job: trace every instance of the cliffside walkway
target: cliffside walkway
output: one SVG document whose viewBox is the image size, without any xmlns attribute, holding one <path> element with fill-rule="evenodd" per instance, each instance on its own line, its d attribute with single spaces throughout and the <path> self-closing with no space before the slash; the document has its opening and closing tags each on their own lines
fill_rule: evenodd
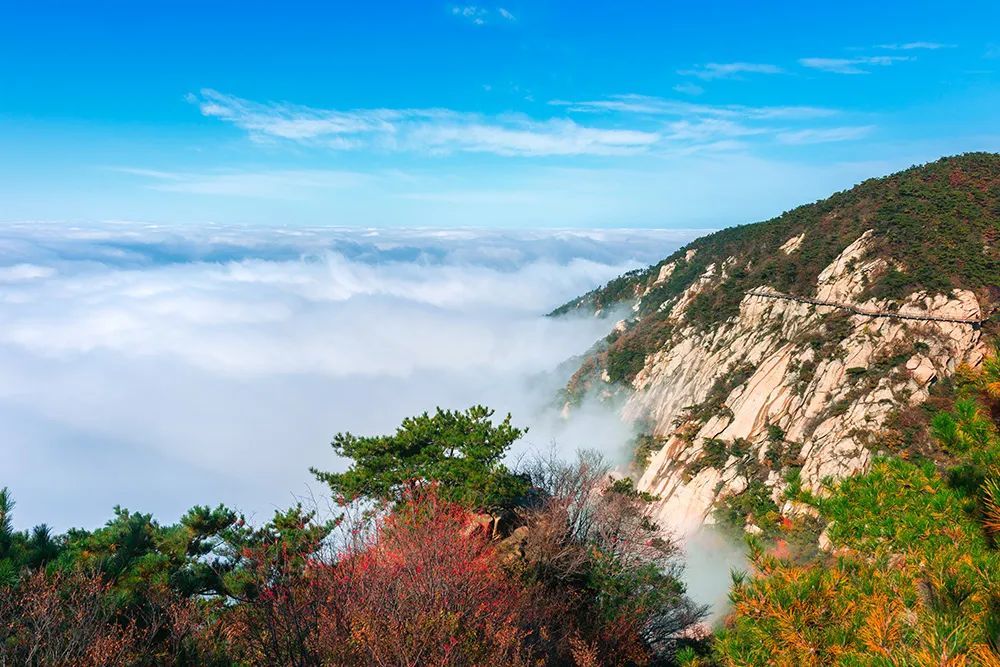
<svg viewBox="0 0 1000 667">
<path fill-rule="evenodd" d="M 978 329 L 985 320 L 975 319 L 949 318 L 940 316 L 869 310 L 851 304 L 833 301 L 786 294 L 780 292 L 763 290 L 750 290 L 745 293 L 751 296 L 792 301 L 820 306 L 834 307 L 846 310 L 854 314 L 869 317 L 894 319 L 952 323 L 959 324 L 968 324 Z"/>
</svg>

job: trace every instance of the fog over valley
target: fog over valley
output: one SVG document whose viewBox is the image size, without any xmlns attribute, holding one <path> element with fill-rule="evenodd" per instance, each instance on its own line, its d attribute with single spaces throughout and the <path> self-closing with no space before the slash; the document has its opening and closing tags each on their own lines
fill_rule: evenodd
<svg viewBox="0 0 1000 667">
<path fill-rule="evenodd" d="M 67 228 L 35 223 L 0 226 L 0 321 L 0 454 L 7 463 L 6 479 L 18 498 L 17 526 L 48 522 L 58 529 L 99 526 L 115 504 L 170 519 L 196 503 L 225 503 L 262 518 L 301 495 L 321 494 L 307 467 L 337 468 L 329 441 L 338 430 L 369 434 L 391 432 L 404 417 L 440 406 L 459 408 L 483 402 L 531 429 L 513 457 L 531 450 L 595 448 L 620 459 L 630 431 L 607 407 L 579 411 L 570 423 L 560 419 L 553 400 L 572 369 L 558 367 L 606 334 L 612 322 L 593 318 L 545 318 L 547 311 L 625 271 L 657 261 L 699 233 L 684 231 L 597 231 L 347 230 L 107 223 Z"/>
</svg>

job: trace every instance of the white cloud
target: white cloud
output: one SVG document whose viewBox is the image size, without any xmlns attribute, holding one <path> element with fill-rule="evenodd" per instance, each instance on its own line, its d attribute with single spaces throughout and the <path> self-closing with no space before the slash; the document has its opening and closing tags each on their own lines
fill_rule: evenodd
<svg viewBox="0 0 1000 667">
<path fill-rule="evenodd" d="M 694 121 L 681 120 L 667 124 L 669 131 L 666 139 L 676 141 L 691 141 L 695 142 L 716 141 L 722 138 L 728 138 L 743 137 L 762 134 L 770 131 L 764 128 L 752 127 L 726 119 L 708 118 Z"/>
<path fill-rule="evenodd" d="M 813 57 L 800 59 L 799 63 L 805 67 L 840 74 L 867 74 L 871 71 L 865 66 L 888 66 L 898 62 L 913 60 L 907 56 L 865 56 L 853 58 L 821 58 Z"/>
<path fill-rule="evenodd" d="M 704 88 L 692 83 L 681 83 L 673 86 L 673 90 L 682 94 L 696 96 L 704 93 Z"/>
<path fill-rule="evenodd" d="M 28 263 L 21 263 L 9 266 L 0 266 L 0 283 L 12 283 L 32 281 L 50 277 L 55 274 L 55 270 L 50 267 L 37 265 Z"/>
<path fill-rule="evenodd" d="M 839 110 L 821 107 L 801 106 L 769 106 L 759 107 L 740 105 L 708 105 L 668 99 L 659 97 L 634 94 L 622 94 L 599 100 L 577 101 L 554 100 L 549 104 L 566 107 L 569 111 L 596 113 L 620 113 L 643 114 L 655 116 L 702 116 L 738 119 L 776 119 L 799 120 L 823 118 L 840 114 Z"/>
<path fill-rule="evenodd" d="M 505 8 L 499 6 L 496 10 L 474 5 L 466 5 L 462 6 L 451 6 L 451 14 L 478 26 L 483 26 L 491 22 L 495 19 L 499 19 L 506 22 L 513 22 L 517 20 L 514 14 Z"/>
<path fill-rule="evenodd" d="M 526 121 L 514 127 L 477 123 L 458 123 L 422 126 L 413 129 L 410 140 L 423 149 L 435 152 L 447 152 L 453 150 L 488 153 L 507 156 L 579 155 L 621 155 L 642 152 L 660 140 L 656 132 L 618 129 L 605 129 L 581 126 L 570 120 L 554 119 L 542 122 Z"/>
<path fill-rule="evenodd" d="M 174 227 L 124 224 L 71 228 L 61 224 L 0 225 L 0 246 L 19 248 L 17 262 L 2 270 L 20 280 L 5 284 L 0 309 L 0 455 L 6 463 L 0 485 L 11 485 L 19 500 L 18 524 L 51 521 L 58 527 L 99 525 L 116 502 L 172 520 L 190 504 L 226 502 L 263 515 L 305 490 L 309 466 L 338 467 L 327 444 L 335 431 L 388 432 L 404 417 L 439 405 L 458 409 L 481 401 L 533 428 L 524 446 L 547 448 L 554 437 L 567 450 L 589 445 L 615 452 L 629 434 L 613 412 L 589 412 L 585 428 L 563 423 L 551 407 L 555 391 L 567 377 L 560 364 L 604 335 L 610 323 L 592 318 L 557 320 L 542 317 L 547 310 L 629 269 L 661 258 L 692 236 L 664 231 L 496 232 L 469 230 L 339 230 L 302 228 Z"/>
<path fill-rule="evenodd" d="M 655 132 L 631 129 L 602 128 L 582 126 L 570 119 L 534 120 L 519 114 L 491 117 L 442 109 L 368 109 L 345 111 L 317 109 L 281 103 L 261 104 L 206 89 L 191 100 L 199 104 L 202 114 L 229 122 L 248 132 L 253 139 L 260 141 L 286 140 L 322 146 L 338 150 L 367 149 L 437 153 L 466 152 L 489 153 L 508 156 L 579 155 L 619 155 L 643 152 L 660 139 Z"/>
<path fill-rule="evenodd" d="M 781 132 L 776 136 L 779 142 L 792 145 L 801 145 L 855 140 L 865 137 L 873 131 L 874 126 L 851 126 Z"/>
<path fill-rule="evenodd" d="M 695 151 L 728 151 L 749 149 L 750 143 L 734 139 L 752 139 L 757 143 L 770 140 L 791 143 L 782 137 L 790 133 L 802 132 L 804 136 L 814 133 L 820 137 L 828 128 L 801 125 L 839 115 L 840 111 L 823 107 L 789 106 L 758 107 L 739 105 L 706 105 L 649 96 L 631 94 L 613 96 L 607 99 L 574 102 L 556 101 L 550 103 L 576 113 L 633 115 L 657 120 L 662 123 L 659 130 L 662 135 L 661 152 L 669 152 L 675 155 L 689 155 Z"/>
<path fill-rule="evenodd" d="M 920 41 L 901 43 L 884 44 L 878 45 L 878 48 L 889 50 L 936 50 L 946 48 L 953 48 L 953 45 L 934 42 Z"/>
<path fill-rule="evenodd" d="M 443 157 L 455 153 L 475 153 L 509 157 L 596 156 L 631 156 L 682 151 L 747 149 L 750 143 L 733 143 L 734 137 L 753 138 L 754 144 L 781 140 L 779 134 L 799 132 L 821 136 L 825 129 L 822 120 L 842 114 L 838 109 L 795 105 L 783 106 L 711 105 L 637 94 L 614 95 L 603 99 L 576 101 L 552 100 L 547 105 L 558 112 L 553 117 L 539 119 L 512 113 L 488 116 L 445 109 L 389 109 L 327 110 L 280 103 L 258 103 L 206 89 L 192 99 L 206 115 L 224 120 L 246 131 L 257 142 L 283 141 L 340 151 L 411 152 Z M 328 187 L 350 187 L 364 177 L 356 173 L 293 171 L 243 174 L 231 173 L 201 174 L 146 173 L 158 182 L 152 187 L 171 192 L 293 197 L 305 190 Z"/>
<path fill-rule="evenodd" d="M 213 195 L 270 198 L 294 198 L 301 195 L 306 191 L 318 189 L 340 189 L 356 187 L 372 179 L 369 175 L 355 172 L 324 170 L 280 170 L 257 172 L 243 172 L 227 171 L 198 173 L 194 172 L 170 172 L 128 167 L 116 167 L 115 171 L 149 178 L 153 181 L 148 187 L 158 191 Z"/>
<path fill-rule="evenodd" d="M 738 77 L 742 74 L 779 74 L 783 72 L 781 68 L 772 64 L 741 62 L 731 63 L 709 63 L 689 69 L 679 70 L 678 74 L 685 76 L 692 76 L 706 80 Z"/>
<path fill-rule="evenodd" d="M 484 25 L 488 14 L 487 10 L 477 6 L 471 5 L 459 6 L 452 7 L 452 11 L 453 15 L 463 18 L 477 25 Z"/>
</svg>

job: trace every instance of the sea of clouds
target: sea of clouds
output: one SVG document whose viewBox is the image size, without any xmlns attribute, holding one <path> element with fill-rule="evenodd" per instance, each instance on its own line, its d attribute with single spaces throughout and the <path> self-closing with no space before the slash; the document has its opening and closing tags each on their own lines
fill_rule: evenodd
<svg viewBox="0 0 1000 667">
<path fill-rule="evenodd" d="M 595 448 L 617 458 L 631 435 L 612 410 L 593 407 L 563 421 L 553 399 L 574 366 L 566 363 L 608 332 L 610 321 L 591 317 L 546 318 L 546 312 L 628 270 L 656 262 L 697 234 L 684 231 L 585 231 L 363 230 L 289 227 L 169 226 L 121 222 L 76 226 L 52 223 L 0 224 L 0 484 L 10 486 L 18 502 L 14 523 L 21 528 L 45 521 L 57 529 L 100 526 L 116 503 L 172 522 L 192 504 L 227 503 L 261 520 L 300 497 L 323 493 L 306 468 L 342 469 L 328 444 L 338 430 L 370 435 L 392 431 L 402 418 L 441 406 L 456 409 L 483 402 L 531 429 L 513 457 L 555 448 L 568 455 L 577 448 Z"/>
</svg>

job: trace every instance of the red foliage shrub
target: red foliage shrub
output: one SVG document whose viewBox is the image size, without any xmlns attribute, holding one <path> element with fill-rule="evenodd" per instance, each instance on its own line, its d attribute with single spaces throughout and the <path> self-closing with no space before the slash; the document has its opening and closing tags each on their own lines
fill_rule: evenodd
<svg viewBox="0 0 1000 667">
<path fill-rule="evenodd" d="M 30 665 L 92 667 L 109 667 L 132 664 L 137 658 L 143 645 L 144 633 L 140 632 L 133 621 L 122 624 L 116 622 L 114 606 L 109 591 L 109 585 L 98 576 L 79 571 L 68 574 L 57 573 L 49 576 L 41 570 L 27 575 L 12 588 L 0 588 L 0 665 Z"/>
<path fill-rule="evenodd" d="M 451 666 L 495 664 L 516 665 L 528 663 L 525 639 L 528 595 L 520 580 L 506 572 L 495 544 L 467 510 L 444 501 L 431 492 L 402 505 L 382 519 L 367 539 L 362 539 L 336 558 L 320 558 L 321 544 L 302 545 L 302 551 L 290 551 L 285 544 L 271 544 L 244 551 L 246 590 L 223 614 L 217 631 L 233 657 L 247 664 L 304 667 L 323 665 L 412 665 Z"/>
<path fill-rule="evenodd" d="M 310 667 L 325 664 L 315 649 L 320 609 L 329 605 L 331 611 L 342 601 L 335 595 L 330 595 L 325 577 L 329 571 L 313 559 L 301 553 L 293 553 L 284 542 L 245 549 L 242 555 L 246 564 L 242 589 L 236 596 L 236 602 L 225 610 L 215 631 L 233 657 L 244 663 L 255 665 L 277 665 L 297 667 Z M 319 549 L 319 543 L 308 546 L 307 554 Z"/>
<path fill-rule="evenodd" d="M 443 665 L 528 664 L 525 642 L 528 595 L 523 584 L 504 570 L 497 547 L 468 511 L 439 499 L 433 491 L 404 505 L 382 522 L 369 545 L 339 561 L 328 569 L 332 595 L 345 603 L 325 606 L 320 611 L 319 645 L 323 654 L 334 660 L 347 646 L 358 664 L 387 665 Z"/>
<path fill-rule="evenodd" d="M 257 665 L 303 667 L 371 665 L 453 667 L 480 665 L 593 664 L 650 664 L 669 654 L 678 636 L 698 618 L 671 574 L 675 548 L 655 535 L 642 496 L 624 481 L 608 482 L 603 468 L 584 465 L 552 470 L 541 500 L 515 519 L 520 525 L 501 540 L 491 530 L 493 520 L 441 499 L 430 486 L 377 520 L 344 527 L 348 545 L 331 548 L 328 531 L 316 528 L 312 514 L 295 511 L 279 515 L 276 528 L 252 532 L 242 540 L 237 563 L 225 576 L 225 597 L 181 596 L 165 582 L 146 587 L 140 601 L 123 600 L 102 577 L 83 573 L 45 575 L 42 571 L 25 574 L 14 588 L 0 589 L 0 665 L 77 665 L 88 667 L 140 664 L 175 665 Z"/>
</svg>

